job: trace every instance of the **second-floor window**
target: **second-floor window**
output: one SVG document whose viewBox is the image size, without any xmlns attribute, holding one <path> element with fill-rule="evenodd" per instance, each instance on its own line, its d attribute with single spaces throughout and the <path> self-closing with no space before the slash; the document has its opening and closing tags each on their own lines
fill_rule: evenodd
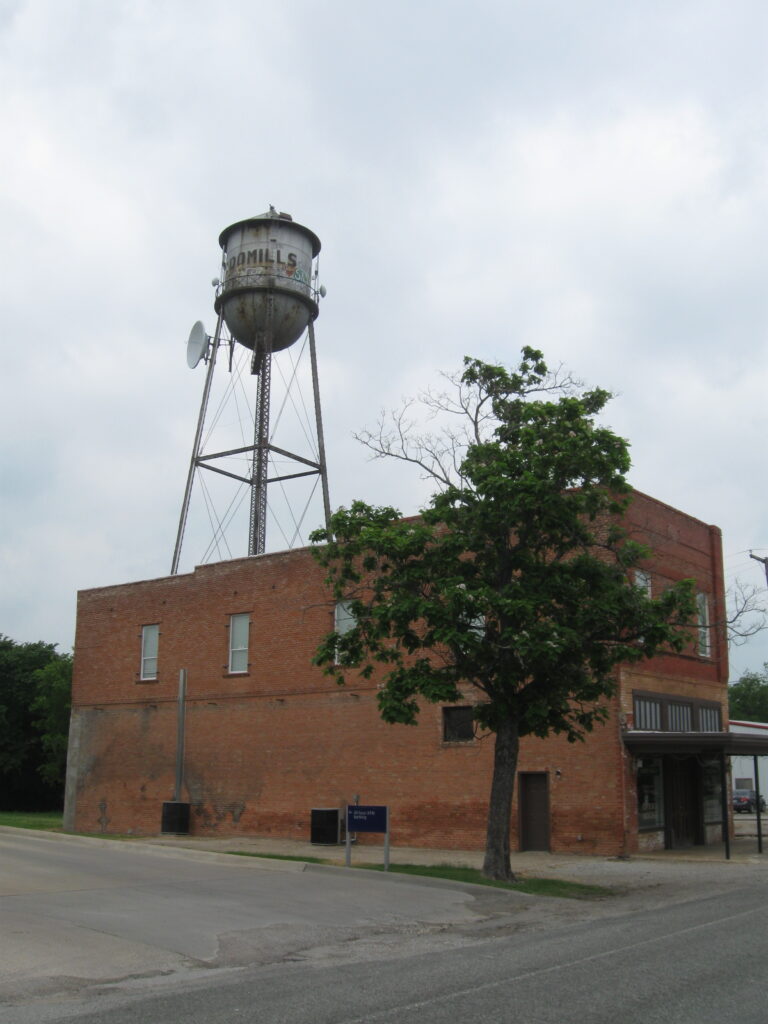
<svg viewBox="0 0 768 1024">
<path fill-rule="evenodd" d="M 336 602 L 334 610 L 334 630 L 339 636 L 343 636 L 354 628 L 356 624 L 356 620 L 349 603 L 344 601 Z M 336 663 L 339 664 L 339 655 L 337 651 L 336 659 Z"/>
<path fill-rule="evenodd" d="M 711 657 L 711 651 L 710 620 L 709 607 L 709 601 L 707 593 L 699 592 L 696 597 L 697 609 L 697 625 L 698 629 L 697 644 L 697 648 L 698 654 L 702 657 Z"/>
<path fill-rule="evenodd" d="M 157 672 L 159 637 L 159 624 L 142 625 L 141 643 L 140 680 L 153 680 L 157 678 Z"/>
<path fill-rule="evenodd" d="M 244 673 L 248 671 L 248 657 L 250 617 L 248 613 L 230 615 L 229 642 L 229 664 L 228 669 L 230 673 Z"/>
<path fill-rule="evenodd" d="M 634 580 L 635 586 L 645 594 L 649 599 L 652 598 L 652 578 L 650 573 L 644 570 L 636 569 L 634 573 Z"/>
<path fill-rule="evenodd" d="M 719 732 L 721 728 L 721 710 L 719 705 L 693 698 L 684 698 L 672 695 L 645 693 L 635 693 L 633 698 L 634 710 L 634 729 L 646 731 L 692 732 Z"/>
</svg>

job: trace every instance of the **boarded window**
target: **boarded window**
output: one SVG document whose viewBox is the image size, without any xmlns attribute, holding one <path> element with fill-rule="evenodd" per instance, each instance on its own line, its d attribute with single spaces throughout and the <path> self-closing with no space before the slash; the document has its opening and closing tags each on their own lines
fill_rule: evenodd
<svg viewBox="0 0 768 1024">
<path fill-rule="evenodd" d="M 455 707 L 446 707 L 442 709 L 443 719 L 443 742 L 470 742 L 474 740 L 474 712 L 472 706 L 459 706 Z"/>
<path fill-rule="evenodd" d="M 660 701 L 649 698 L 641 697 L 635 697 L 635 728 L 639 730 L 650 730 L 659 731 L 661 728 L 661 705 Z"/>
<path fill-rule="evenodd" d="M 670 702 L 668 709 L 668 729 L 671 731 L 692 731 L 693 727 L 693 710 L 691 704 L 678 703 Z"/>
<path fill-rule="evenodd" d="M 703 706 L 699 708 L 699 730 L 705 732 L 720 732 L 720 708 Z"/>
</svg>

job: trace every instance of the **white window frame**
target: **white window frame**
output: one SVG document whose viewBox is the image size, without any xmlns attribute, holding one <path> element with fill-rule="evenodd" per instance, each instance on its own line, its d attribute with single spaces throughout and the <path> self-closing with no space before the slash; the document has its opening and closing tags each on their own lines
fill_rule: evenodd
<svg viewBox="0 0 768 1024">
<path fill-rule="evenodd" d="M 346 601 L 340 601 L 336 603 L 334 610 L 334 630 L 340 637 L 351 631 L 356 625 L 356 619 L 351 609 L 351 603 Z"/>
<path fill-rule="evenodd" d="M 637 569 L 634 572 L 634 583 L 636 588 L 644 592 L 644 593 L 650 600 L 652 597 L 652 578 L 651 573 L 645 570 Z"/>
<path fill-rule="evenodd" d="M 357 623 L 355 617 L 350 608 L 350 602 L 344 601 L 338 601 L 334 608 L 334 632 L 339 636 L 343 636 L 355 628 Z M 339 664 L 338 651 L 335 656 L 335 663 Z"/>
<path fill-rule="evenodd" d="M 696 594 L 697 614 L 697 628 L 698 632 L 697 649 L 699 656 L 708 658 L 711 657 L 712 645 L 710 631 L 710 622 L 709 599 L 708 595 L 702 591 Z"/>
<path fill-rule="evenodd" d="M 159 645 L 159 623 L 142 625 L 141 640 L 140 680 L 144 681 L 157 680 L 157 673 Z"/>
<path fill-rule="evenodd" d="M 249 651 L 250 613 L 238 613 L 230 615 L 229 621 L 229 647 L 228 670 L 229 674 L 247 674 L 249 667 L 248 657 Z M 244 639 L 240 635 L 242 625 L 246 626 Z"/>
</svg>

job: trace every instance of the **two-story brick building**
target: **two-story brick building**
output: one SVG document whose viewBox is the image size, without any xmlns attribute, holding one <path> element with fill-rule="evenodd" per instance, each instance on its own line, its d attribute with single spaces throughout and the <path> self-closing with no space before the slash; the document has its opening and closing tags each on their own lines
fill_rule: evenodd
<svg viewBox="0 0 768 1024">
<path fill-rule="evenodd" d="M 334 608 L 310 549 L 301 549 L 200 566 L 193 573 L 83 591 L 79 595 L 65 821 L 68 827 L 87 832 L 148 834 L 160 831 L 162 805 L 175 795 L 179 670 L 187 670 L 182 801 L 190 803 L 192 834 L 254 834 L 308 839 L 311 808 L 342 808 L 353 800 L 390 806 L 393 843 L 450 848 L 482 848 L 492 765 L 492 737 L 476 737 L 462 707 L 423 706 L 418 727 L 383 724 L 377 712 L 375 680 L 339 687 L 311 663 L 319 638 L 333 626 Z M 558 737 L 522 740 L 513 821 L 512 848 L 611 854 L 716 841 L 722 836 L 728 681 L 720 530 L 636 492 L 625 520 L 631 533 L 654 549 L 654 557 L 634 581 L 656 593 L 675 580 L 694 578 L 699 596 L 699 622 L 687 651 L 619 669 L 609 717 L 583 743 L 571 744 Z M 466 706 L 476 700 L 468 687 Z"/>
</svg>

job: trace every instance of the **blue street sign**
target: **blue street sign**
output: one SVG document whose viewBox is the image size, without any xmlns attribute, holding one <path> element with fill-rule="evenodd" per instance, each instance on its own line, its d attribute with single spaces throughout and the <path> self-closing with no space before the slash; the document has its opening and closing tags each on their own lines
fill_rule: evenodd
<svg viewBox="0 0 768 1024">
<path fill-rule="evenodd" d="M 384 833 L 388 831 L 387 823 L 388 813 L 388 806 L 366 805 L 350 805 L 347 809 L 347 833 L 363 832 Z"/>
</svg>

